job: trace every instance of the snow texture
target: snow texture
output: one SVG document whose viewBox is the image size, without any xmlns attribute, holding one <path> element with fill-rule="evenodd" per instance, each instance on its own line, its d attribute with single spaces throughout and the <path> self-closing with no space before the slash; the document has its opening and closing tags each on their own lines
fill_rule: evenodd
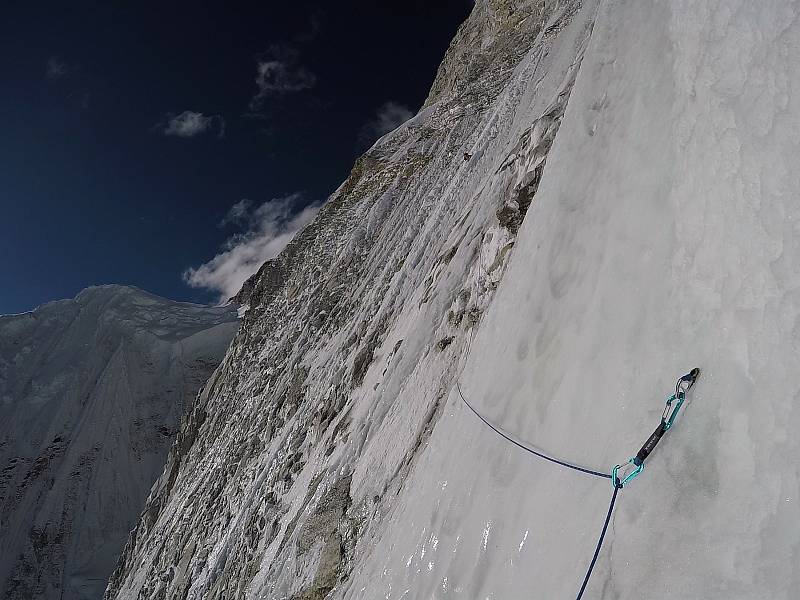
<svg viewBox="0 0 800 600">
<path fill-rule="evenodd" d="M 0 316 L 0 560 L 0 597 L 11 600 L 84 600 L 100 598 L 116 560 L 144 504 L 150 486 L 162 470 L 168 447 L 175 437 L 182 412 L 221 359 L 238 325 L 234 308 L 219 309 L 168 301 L 127 286 L 105 286 L 84 290 L 74 299 L 50 303 L 23 315 Z"/>
<path fill-rule="evenodd" d="M 476 419 L 458 398 L 454 382 L 493 423 L 563 459 L 607 471 L 635 453 L 657 423 L 676 377 L 699 365 L 704 373 L 685 409 L 636 482 L 623 491 L 586 598 L 625 600 L 800 598 L 800 502 L 797 431 L 800 426 L 800 178 L 798 174 L 800 127 L 800 9 L 790 2 L 612 0 L 559 2 L 479 0 L 448 51 L 424 109 L 369 150 L 310 226 L 246 285 L 247 311 L 241 331 L 187 420 L 106 592 L 108 598 L 439 599 L 573 599 L 589 562 L 612 491 L 610 483 L 544 463 L 505 442 Z"/>
</svg>

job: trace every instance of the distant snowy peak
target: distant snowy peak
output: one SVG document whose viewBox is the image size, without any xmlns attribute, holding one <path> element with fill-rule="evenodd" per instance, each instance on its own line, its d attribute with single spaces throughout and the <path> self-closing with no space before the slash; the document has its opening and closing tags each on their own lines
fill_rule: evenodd
<svg viewBox="0 0 800 600">
<path fill-rule="evenodd" d="M 31 311 L 18 314 L 4 315 L 0 314 L 0 324 L 14 321 L 18 318 L 26 318 L 34 320 L 53 318 L 68 318 L 82 311 L 87 311 L 119 326 L 132 326 L 178 334 L 182 331 L 191 330 L 195 324 L 202 327 L 230 321 L 235 309 L 229 306 L 217 307 L 170 300 L 131 286 L 115 285 L 90 286 L 77 294 L 73 299 L 57 300 L 43 304 Z"/>
<path fill-rule="evenodd" d="M 156 335 L 184 337 L 209 326 L 232 321 L 235 317 L 235 307 L 229 306 L 216 307 L 169 300 L 130 286 L 110 285 L 88 288 L 76 296 L 75 301 L 85 309 L 106 313 L 103 317 L 109 321 L 140 328 Z"/>
<path fill-rule="evenodd" d="M 0 597 L 11 599 L 98 599 L 115 560 L 155 478 L 162 469 L 166 451 L 173 440 L 185 405 L 190 405 L 197 392 L 222 359 L 238 324 L 235 307 L 216 308 L 170 301 L 132 287 L 115 285 L 88 288 L 72 299 L 48 303 L 26 314 L 0 316 L 0 556 Z"/>
</svg>

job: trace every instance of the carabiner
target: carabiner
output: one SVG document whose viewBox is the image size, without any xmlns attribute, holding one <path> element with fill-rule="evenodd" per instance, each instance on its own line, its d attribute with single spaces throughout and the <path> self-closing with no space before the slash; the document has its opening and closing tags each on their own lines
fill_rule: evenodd
<svg viewBox="0 0 800 600">
<path fill-rule="evenodd" d="M 665 408 L 662 414 L 662 420 L 665 432 L 672 426 L 686 398 L 686 394 L 694 385 L 700 374 L 700 368 L 693 368 L 690 372 L 683 376 L 676 382 L 675 393 L 667 399 Z"/>
<path fill-rule="evenodd" d="M 690 372 L 680 378 L 676 384 L 676 396 L 682 391 L 685 393 L 689 391 L 693 386 L 699 377 L 701 372 L 699 368 L 693 368 Z M 684 384 L 686 384 L 684 388 Z"/>
<path fill-rule="evenodd" d="M 644 463 L 642 462 L 637 464 L 636 458 L 632 458 L 626 463 L 621 465 L 619 464 L 614 467 L 611 474 L 612 484 L 615 487 L 621 489 L 627 484 L 637 477 L 644 470 Z M 620 480 L 619 471 L 628 467 L 628 466 L 632 467 L 632 471 L 625 475 Z"/>
<path fill-rule="evenodd" d="M 665 432 L 670 429 L 682 406 L 685 400 L 685 393 L 682 389 L 677 395 L 673 395 L 667 399 L 664 411 L 662 414 L 662 421 L 664 425 L 664 430 Z"/>
<path fill-rule="evenodd" d="M 675 388 L 675 393 L 667 399 L 660 423 L 636 455 L 624 464 L 619 464 L 614 467 L 611 474 L 612 485 L 620 489 L 637 477 L 644 470 L 644 462 L 665 434 L 672 426 L 685 400 L 687 391 L 693 386 L 700 374 L 700 368 L 695 368 L 677 380 Z M 632 469 L 620 479 L 620 471 L 628 468 Z"/>
</svg>

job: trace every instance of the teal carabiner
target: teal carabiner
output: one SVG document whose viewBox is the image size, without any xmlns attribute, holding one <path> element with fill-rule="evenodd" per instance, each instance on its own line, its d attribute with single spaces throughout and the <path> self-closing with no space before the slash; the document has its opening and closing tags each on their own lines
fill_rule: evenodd
<svg viewBox="0 0 800 600">
<path fill-rule="evenodd" d="M 675 395 L 670 396 L 667 400 L 664 411 L 662 415 L 662 420 L 664 424 L 664 431 L 669 430 L 672 426 L 685 400 L 685 392 L 681 390 Z"/>
<path fill-rule="evenodd" d="M 612 485 L 616 488 L 622 488 L 640 474 L 644 468 L 644 462 L 665 434 L 672 426 L 686 398 L 686 393 L 692 387 L 699 376 L 700 370 L 696 368 L 689 373 L 683 376 L 677 381 L 674 394 L 667 399 L 659 425 L 640 449 L 637 455 L 624 464 L 619 464 L 614 467 L 611 474 Z M 632 470 L 620 479 L 620 471 L 630 466 Z"/>
<path fill-rule="evenodd" d="M 693 386 L 700 374 L 699 368 L 695 368 L 687 374 L 681 377 L 676 384 L 675 392 L 671 397 L 667 399 L 665 408 L 662 416 L 662 420 L 664 424 L 664 431 L 670 429 L 686 398 L 686 394 Z"/>
<path fill-rule="evenodd" d="M 621 489 L 639 475 L 644 470 L 644 462 L 637 464 L 635 458 L 631 458 L 627 463 L 616 465 L 612 470 L 611 477 L 613 486 Z M 633 467 L 633 470 L 625 475 L 620 480 L 619 471 L 625 468 L 629 465 Z"/>
</svg>

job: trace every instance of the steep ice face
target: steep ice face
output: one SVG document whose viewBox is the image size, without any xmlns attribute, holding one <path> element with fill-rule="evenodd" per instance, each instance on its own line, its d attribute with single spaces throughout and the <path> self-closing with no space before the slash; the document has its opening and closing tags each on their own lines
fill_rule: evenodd
<svg viewBox="0 0 800 600">
<path fill-rule="evenodd" d="M 635 453 L 656 423 L 674 378 L 697 364 L 705 369 L 690 406 L 651 459 L 643 476 L 622 492 L 612 529 L 586 597 L 592 598 L 794 599 L 800 597 L 800 503 L 798 497 L 800 358 L 800 241 L 797 224 L 800 214 L 797 131 L 800 124 L 800 29 L 797 6 L 790 3 L 669 2 L 607 2 L 602 5 L 547 166 L 494 301 L 478 327 L 460 380 L 465 393 L 492 419 L 519 436 L 572 460 L 607 468 Z M 424 456 L 369 545 L 368 556 L 341 595 L 348 598 L 574 598 L 596 541 L 611 491 L 610 486 L 530 458 L 488 431 L 462 407 L 452 389 Z"/>
<path fill-rule="evenodd" d="M 656 424 L 675 377 L 698 365 L 705 372 L 676 425 L 653 454 L 643 475 L 623 492 L 586 598 L 794 599 L 800 596 L 800 519 L 797 456 L 800 296 L 798 133 L 800 126 L 800 20 L 792 3 L 611 1 L 550 3 L 480 0 L 450 48 L 425 109 L 366 153 L 311 226 L 248 283 L 244 327 L 188 418 L 106 593 L 108 598 L 378 598 L 574 598 L 592 552 L 611 493 L 611 484 L 538 461 L 502 440 L 462 407 L 454 383 L 495 423 L 561 458 L 606 470 L 634 454 Z"/>
<path fill-rule="evenodd" d="M 188 406 L 223 355 L 238 325 L 234 308 L 219 309 L 169 301 L 127 286 L 105 286 L 84 290 L 74 299 L 50 303 L 23 315 L 0 316 L 0 558 L 0 597 L 11 599 L 95 599 L 101 596 L 115 561 L 144 504 L 147 492 L 162 469 L 167 449 L 174 438 L 184 405 Z"/>
</svg>

